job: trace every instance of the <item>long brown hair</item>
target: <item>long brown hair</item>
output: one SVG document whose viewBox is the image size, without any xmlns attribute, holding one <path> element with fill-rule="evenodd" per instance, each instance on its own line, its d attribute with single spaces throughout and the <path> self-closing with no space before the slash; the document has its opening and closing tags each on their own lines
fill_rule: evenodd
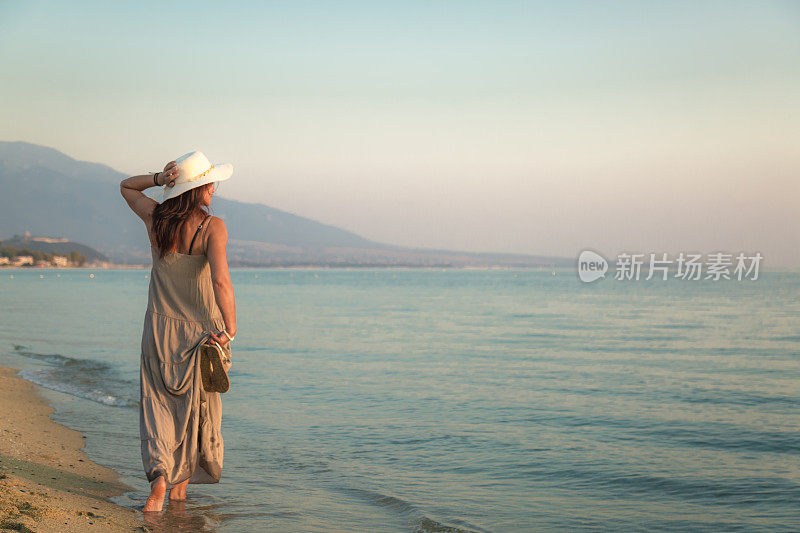
<svg viewBox="0 0 800 533">
<path fill-rule="evenodd" d="M 195 213 L 203 216 L 207 214 L 200 202 L 206 186 L 200 186 L 186 191 L 155 206 L 152 215 L 152 229 L 159 252 L 159 258 L 163 258 L 168 250 L 172 249 L 179 237 L 181 225 Z"/>
</svg>

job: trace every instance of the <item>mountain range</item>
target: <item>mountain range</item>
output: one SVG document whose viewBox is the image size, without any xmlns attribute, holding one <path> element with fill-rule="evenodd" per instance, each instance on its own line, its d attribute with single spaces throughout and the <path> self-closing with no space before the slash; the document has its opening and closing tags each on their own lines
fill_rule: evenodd
<svg viewBox="0 0 800 533">
<path fill-rule="evenodd" d="M 103 164 L 76 160 L 54 149 L 24 142 L 0 142 L 0 239 L 27 232 L 36 235 L 64 238 L 83 243 L 98 250 L 117 264 L 149 264 L 151 260 L 149 242 L 141 220 L 130 210 L 119 192 L 119 182 L 127 176 Z M 210 211 L 225 221 L 229 233 L 228 256 L 230 266 L 273 266 L 286 265 L 351 266 L 499 266 L 533 267 L 572 266 L 573 259 L 519 254 L 480 253 L 401 247 L 369 240 L 352 232 L 262 204 L 243 202 L 215 196 Z"/>
</svg>

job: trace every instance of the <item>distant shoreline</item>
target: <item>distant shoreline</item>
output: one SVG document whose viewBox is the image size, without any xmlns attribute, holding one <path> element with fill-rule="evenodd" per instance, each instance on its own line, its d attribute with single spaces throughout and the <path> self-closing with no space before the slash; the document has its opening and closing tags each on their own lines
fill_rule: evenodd
<svg viewBox="0 0 800 533">
<path fill-rule="evenodd" d="M 522 271 L 561 272 L 568 271 L 575 272 L 575 267 L 571 266 L 478 266 L 467 265 L 461 266 L 399 265 L 246 265 L 230 265 L 230 270 L 252 270 L 256 269 L 291 270 L 391 270 L 440 271 L 447 270 L 470 271 Z M 153 266 L 149 264 L 137 265 L 116 264 L 112 266 L 75 266 L 67 267 L 45 266 L 20 266 L 0 265 L 0 271 L 35 271 L 102 270 L 150 270 Z M 797 267 L 772 267 L 759 269 L 763 273 L 777 273 L 800 272 Z M 647 270 L 643 268 L 642 272 L 646 274 Z M 613 271 L 609 274 L 613 278 Z"/>
<path fill-rule="evenodd" d="M 37 265 L 23 266 L 0 265 L 0 270 L 76 270 L 99 269 L 121 269 L 144 268 L 150 268 L 150 266 L 130 265 L 97 266 L 95 265 L 73 266 L 35 266 Z"/>
<path fill-rule="evenodd" d="M 315 269 L 340 270 L 378 269 L 387 270 L 524 270 L 547 271 L 552 270 L 561 271 L 572 267 L 506 266 L 430 266 L 422 265 L 418 266 L 404 265 L 334 265 L 330 266 L 322 265 L 230 265 L 230 269 L 267 269 L 298 270 L 311 270 Z M 50 270 L 148 270 L 152 268 L 151 264 L 139 265 L 129 265 L 120 264 L 112 266 L 81 266 L 67 267 L 45 266 L 16 266 L 0 265 L 0 270 L 29 271 Z"/>
</svg>

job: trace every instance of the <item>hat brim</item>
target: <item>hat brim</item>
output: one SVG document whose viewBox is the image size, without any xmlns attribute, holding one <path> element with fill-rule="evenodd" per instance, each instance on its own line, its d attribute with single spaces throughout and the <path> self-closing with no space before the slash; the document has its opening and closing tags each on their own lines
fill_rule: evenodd
<svg viewBox="0 0 800 533">
<path fill-rule="evenodd" d="M 233 165 L 229 163 L 228 164 L 216 165 L 208 174 L 197 180 L 188 182 L 178 183 L 171 187 L 165 185 L 162 187 L 163 193 L 163 197 L 159 200 L 159 204 L 171 198 L 173 198 L 185 192 L 194 188 L 199 187 L 212 182 L 217 182 L 226 180 L 231 177 L 233 170 Z"/>
</svg>

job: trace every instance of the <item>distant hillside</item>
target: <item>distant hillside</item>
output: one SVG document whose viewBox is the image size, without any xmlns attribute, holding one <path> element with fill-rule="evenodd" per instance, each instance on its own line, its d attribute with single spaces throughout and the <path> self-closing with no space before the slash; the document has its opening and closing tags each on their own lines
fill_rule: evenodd
<svg viewBox="0 0 800 533">
<path fill-rule="evenodd" d="M 0 142 L 0 186 L 4 192 L 0 196 L 0 239 L 27 231 L 35 235 L 60 235 L 72 241 L 84 242 L 106 254 L 115 263 L 148 263 L 150 259 L 149 243 L 141 220 L 130 210 L 119 192 L 119 181 L 128 176 L 101 164 L 77 161 L 53 149 L 22 142 Z M 239 202 L 217 197 L 212 205 L 212 213 L 225 220 L 230 235 L 246 240 L 315 248 L 322 246 L 383 247 L 353 233 L 264 205 Z"/>
<path fill-rule="evenodd" d="M 108 257 L 93 248 L 80 243 L 70 241 L 64 242 L 47 242 L 39 240 L 33 240 L 37 237 L 27 237 L 23 235 L 15 235 L 10 239 L 4 240 L 0 240 L 0 248 L 7 247 L 12 247 L 34 251 L 39 251 L 45 253 L 53 253 L 58 255 L 67 256 L 72 252 L 76 251 L 85 257 L 87 262 L 102 261 L 109 261 Z"/>
<path fill-rule="evenodd" d="M 101 164 L 75 160 L 54 149 L 23 142 L 0 142 L 0 239 L 16 234 L 56 235 L 94 247 L 114 262 L 148 264 L 151 260 L 149 243 L 143 223 L 128 207 L 119 192 L 119 182 L 127 176 Z M 575 261 L 570 259 L 510 254 L 483 254 L 440 250 L 410 249 L 371 241 L 351 232 L 261 204 L 240 202 L 215 196 L 211 209 L 211 213 L 225 220 L 229 235 L 229 261 L 231 265 L 290 265 L 294 264 L 327 265 L 489 266 L 494 265 L 534 266 L 570 265 Z M 156 188 L 144 193 L 155 194 Z"/>
</svg>

